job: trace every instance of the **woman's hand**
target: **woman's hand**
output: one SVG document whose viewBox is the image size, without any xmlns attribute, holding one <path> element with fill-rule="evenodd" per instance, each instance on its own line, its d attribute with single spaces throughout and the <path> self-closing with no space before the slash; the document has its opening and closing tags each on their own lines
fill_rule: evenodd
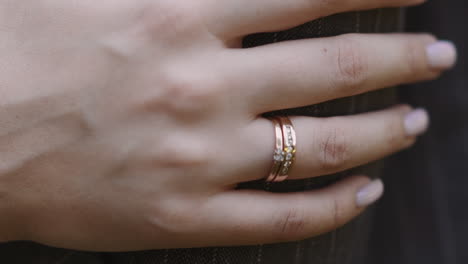
<svg viewBox="0 0 468 264">
<path fill-rule="evenodd" d="M 271 122 L 260 117 L 264 112 L 313 104 L 398 84 L 436 78 L 455 62 L 455 51 L 452 45 L 427 35 L 347 35 L 329 38 L 292 41 L 248 49 L 240 49 L 240 40 L 247 34 L 288 28 L 319 17 L 350 10 L 417 4 L 421 0 L 207 0 L 193 1 L 171 0 L 91 0 L 73 1 L 51 0 L 0 0 L 0 125 L 0 235 L 4 241 L 25 239 L 59 247 L 104 251 L 224 245 L 241 245 L 295 240 L 320 234 L 336 228 L 350 220 L 382 194 L 382 184 L 362 176 L 352 177 L 322 190 L 300 193 L 276 194 L 259 191 L 235 190 L 236 183 L 266 178 L 271 167 L 274 145 L 274 131 Z M 370 162 L 410 146 L 427 127 L 427 114 L 421 110 L 412 111 L 407 105 L 382 111 L 347 117 L 321 118 L 292 117 L 298 136 L 297 162 L 291 172 L 291 180 L 334 173 Z"/>
</svg>

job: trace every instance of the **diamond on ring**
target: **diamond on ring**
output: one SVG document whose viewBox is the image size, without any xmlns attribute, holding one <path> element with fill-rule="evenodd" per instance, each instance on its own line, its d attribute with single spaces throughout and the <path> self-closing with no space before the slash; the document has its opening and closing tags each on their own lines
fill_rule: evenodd
<svg viewBox="0 0 468 264">
<path fill-rule="evenodd" d="M 291 121 L 288 117 L 278 117 L 269 119 L 273 122 L 275 129 L 275 148 L 273 156 L 273 163 L 270 174 L 267 179 L 267 182 L 280 182 L 285 180 L 289 177 L 289 173 L 294 164 L 295 160 L 296 148 L 296 136 L 294 128 Z"/>
</svg>

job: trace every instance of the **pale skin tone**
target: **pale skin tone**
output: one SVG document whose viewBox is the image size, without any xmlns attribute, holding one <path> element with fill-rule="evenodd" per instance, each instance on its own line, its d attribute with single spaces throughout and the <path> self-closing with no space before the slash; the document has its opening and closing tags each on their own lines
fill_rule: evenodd
<svg viewBox="0 0 468 264">
<path fill-rule="evenodd" d="M 286 29 L 323 16 L 345 11 L 419 4 L 421 0 L 199 0 L 80 0 L 0 0 L 0 155 L 0 241 L 29 240 L 48 245 L 82 250 L 121 251 L 149 249 L 269 243 L 295 240 L 315 236 L 337 228 L 361 213 L 367 206 L 356 202 L 356 193 L 371 182 L 366 176 L 354 176 L 318 191 L 284 194 L 274 194 L 262 191 L 235 191 L 237 183 L 261 179 L 268 175 L 272 161 L 274 134 L 272 123 L 260 116 L 265 112 L 314 104 L 399 84 L 434 79 L 450 66 L 430 65 L 426 46 L 436 42 L 434 37 L 421 34 L 361 35 L 353 34 L 329 38 L 293 41 L 249 49 L 240 49 L 240 39 L 250 33 Z M 301 179 L 334 173 L 368 163 L 411 146 L 422 131 L 409 131 L 404 120 L 413 109 L 407 105 L 357 116 L 325 118 L 291 117 L 298 134 L 297 162 L 290 175 L 290 179 Z"/>
</svg>

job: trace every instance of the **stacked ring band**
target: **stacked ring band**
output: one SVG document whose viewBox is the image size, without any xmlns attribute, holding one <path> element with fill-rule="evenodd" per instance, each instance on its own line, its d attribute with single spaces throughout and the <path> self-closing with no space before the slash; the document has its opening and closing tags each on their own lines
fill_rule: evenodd
<svg viewBox="0 0 468 264">
<path fill-rule="evenodd" d="M 273 158 L 273 163 L 270 174 L 267 179 L 267 182 L 273 182 L 277 176 L 282 166 L 285 156 L 283 151 L 284 147 L 283 135 L 282 130 L 282 126 L 278 118 L 273 118 L 269 119 L 271 120 L 274 126 L 275 132 L 275 148 Z"/>
<path fill-rule="evenodd" d="M 289 173 L 294 164 L 296 151 L 296 133 L 291 121 L 288 117 L 276 117 L 270 119 L 274 125 L 275 133 L 275 148 L 273 158 L 273 163 L 270 174 L 266 180 L 268 182 L 280 182 L 284 181 L 289 177 Z"/>
</svg>

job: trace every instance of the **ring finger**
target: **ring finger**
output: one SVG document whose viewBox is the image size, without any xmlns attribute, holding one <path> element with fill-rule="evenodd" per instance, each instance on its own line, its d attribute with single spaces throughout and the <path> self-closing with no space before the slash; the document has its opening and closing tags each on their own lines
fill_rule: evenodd
<svg viewBox="0 0 468 264">
<path fill-rule="evenodd" d="M 428 125 L 428 114 L 422 109 L 412 110 L 407 106 L 398 106 L 385 110 L 352 116 L 325 118 L 299 117 L 291 117 L 297 136 L 297 146 L 296 161 L 289 174 L 289 179 L 298 179 L 331 174 L 368 163 L 411 146 L 415 141 L 417 136 L 424 132 Z M 241 182 L 255 180 L 268 176 L 273 162 L 274 140 L 274 129 L 271 121 L 261 118 L 253 122 L 249 130 L 250 137 L 252 142 L 248 143 L 256 151 L 243 154 L 244 161 L 238 168 L 248 173 L 243 173 L 231 182 Z"/>
</svg>

